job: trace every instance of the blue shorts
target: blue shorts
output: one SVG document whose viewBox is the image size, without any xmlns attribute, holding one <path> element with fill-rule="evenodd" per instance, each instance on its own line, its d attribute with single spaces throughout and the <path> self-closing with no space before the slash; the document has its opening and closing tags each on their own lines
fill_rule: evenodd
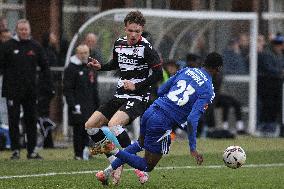
<svg viewBox="0 0 284 189">
<path fill-rule="evenodd" d="M 163 154 L 167 154 L 169 151 L 170 146 L 171 142 L 170 133 L 171 133 L 172 125 L 174 125 L 174 121 L 168 117 L 160 107 L 154 104 L 147 109 L 143 115 L 141 120 L 140 131 L 140 135 L 145 137 L 144 138 L 144 149 L 152 153 Z"/>
</svg>

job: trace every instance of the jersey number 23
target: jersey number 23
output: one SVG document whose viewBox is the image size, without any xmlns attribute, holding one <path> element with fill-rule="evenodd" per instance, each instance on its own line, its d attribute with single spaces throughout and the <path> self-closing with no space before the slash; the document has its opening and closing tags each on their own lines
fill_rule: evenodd
<svg viewBox="0 0 284 189">
<path fill-rule="evenodd" d="M 174 102 L 176 102 L 177 105 L 181 106 L 185 105 L 188 101 L 189 100 L 189 96 L 193 94 L 195 91 L 195 89 L 189 84 L 187 84 L 185 80 L 179 80 L 177 83 L 177 89 L 168 93 L 167 97 Z M 180 96 L 182 97 L 179 97 Z"/>
</svg>

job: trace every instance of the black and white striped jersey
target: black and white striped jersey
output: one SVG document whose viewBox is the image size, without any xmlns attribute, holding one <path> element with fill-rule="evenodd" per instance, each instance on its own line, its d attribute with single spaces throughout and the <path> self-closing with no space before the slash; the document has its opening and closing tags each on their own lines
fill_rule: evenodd
<svg viewBox="0 0 284 189">
<path fill-rule="evenodd" d="M 114 44 L 113 53 L 113 59 L 107 64 L 102 66 L 102 70 L 110 70 L 119 69 L 119 78 L 116 92 L 115 97 L 120 98 L 132 98 L 140 100 L 149 100 L 150 90 L 151 85 L 155 84 L 162 76 L 160 60 L 158 53 L 153 49 L 151 44 L 144 38 L 142 36 L 137 44 L 133 45 L 127 45 L 127 37 L 123 37 L 116 40 Z M 123 80 L 128 80 L 132 81 L 135 85 L 136 89 L 135 91 L 125 90 L 123 87 Z"/>
</svg>

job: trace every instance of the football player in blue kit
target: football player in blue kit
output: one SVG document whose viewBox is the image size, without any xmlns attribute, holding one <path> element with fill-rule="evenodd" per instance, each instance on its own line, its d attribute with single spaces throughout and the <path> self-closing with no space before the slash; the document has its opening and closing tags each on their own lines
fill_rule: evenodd
<svg viewBox="0 0 284 189">
<path fill-rule="evenodd" d="M 199 118 L 206 110 L 209 104 L 211 104 L 215 96 L 214 89 L 212 82 L 212 78 L 219 73 L 223 63 L 221 55 L 215 52 L 209 54 L 206 58 L 202 68 L 186 68 L 181 70 L 160 87 L 158 91 L 159 98 L 146 110 L 141 120 L 139 140 L 125 148 L 124 150 L 118 149 L 113 143 L 107 147 L 111 154 L 115 155 L 118 158 L 108 167 L 103 171 L 99 171 L 96 175 L 97 179 L 104 184 L 108 184 L 108 179 L 112 171 L 116 169 L 125 163 L 136 169 L 138 173 L 144 174 L 144 177 L 139 177 L 142 184 L 148 180 L 148 172 L 152 171 L 164 154 L 168 154 L 171 141 L 170 136 L 171 130 L 173 125 L 178 124 L 187 129 L 190 153 L 192 157 L 194 157 L 198 165 L 201 165 L 203 161 L 203 156 L 199 154 L 196 148 L 196 135 Z M 145 149 L 145 153 L 144 157 L 137 156 L 136 153 L 141 151 Z"/>
</svg>

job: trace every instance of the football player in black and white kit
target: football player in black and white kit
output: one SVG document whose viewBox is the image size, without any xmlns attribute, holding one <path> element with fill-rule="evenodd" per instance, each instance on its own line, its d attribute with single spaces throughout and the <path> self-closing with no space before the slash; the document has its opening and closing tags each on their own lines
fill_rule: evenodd
<svg viewBox="0 0 284 189">
<path fill-rule="evenodd" d="M 94 147 L 91 151 L 93 154 L 102 153 L 107 140 L 103 132 L 100 128 L 105 125 L 107 125 L 117 138 L 122 148 L 124 148 L 131 144 L 130 138 L 123 127 L 127 125 L 137 117 L 141 115 L 146 109 L 150 94 L 151 85 L 156 83 L 162 79 L 162 69 L 158 53 L 154 50 L 149 42 L 141 36 L 146 20 L 140 11 L 133 11 L 128 13 L 124 20 L 126 36 L 117 39 L 114 44 L 113 51 L 113 59 L 106 64 L 102 64 L 95 59 L 89 62 L 88 65 L 96 70 L 104 71 L 115 70 L 120 70 L 120 77 L 118 81 L 116 93 L 110 101 L 100 106 L 92 115 L 85 124 L 85 127 L 91 139 L 94 143 Z M 115 172 L 113 175 L 114 184 L 117 184 L 120 178 L 120 172 Z M 113 161 L 114 156 L 110 156 L 108 160 Z"/>
</svg>

